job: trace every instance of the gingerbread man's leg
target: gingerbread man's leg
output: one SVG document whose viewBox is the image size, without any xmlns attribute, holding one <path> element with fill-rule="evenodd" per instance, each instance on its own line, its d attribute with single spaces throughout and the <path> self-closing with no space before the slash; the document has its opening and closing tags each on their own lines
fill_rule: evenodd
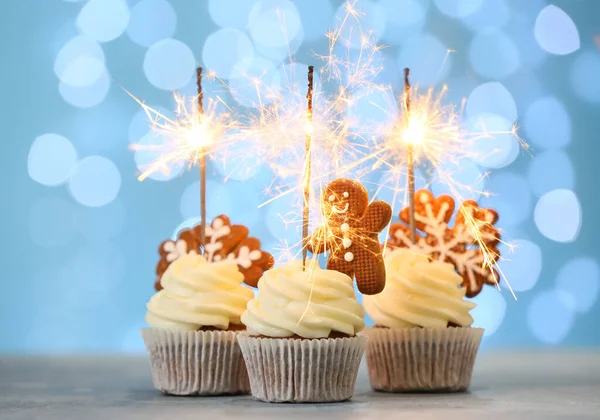
<svg viewBox="0 0 600 420">
<path fill-rule="evenodd" d="M 373 240 L 368 240 L 362 243 L 354 250 L 355 254 L 354 263 L 354 272 L 358 288 L 360 292 L 366 295 L 372 295 L 380 293 L 385 288 L 385 267 L 383 258 L 377 242 Z"/>
</svg>

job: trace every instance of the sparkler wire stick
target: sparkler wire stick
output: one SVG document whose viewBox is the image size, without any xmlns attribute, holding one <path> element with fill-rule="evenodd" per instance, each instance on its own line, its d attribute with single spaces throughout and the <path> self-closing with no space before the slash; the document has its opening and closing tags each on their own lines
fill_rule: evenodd
<svg viewBox="0 0 600 420">
<path fill-rule="evenodd" d="M 307 129 L 305 141 L 305 167 L 303 191 L 304 196 L 303 211 L 303 220 L 302 231 L 303 247 L 302 251 L 303 269 L 305 268 L 307 255 L 307 246 L 306 242 L 308 238 L 309 218 L 310 181 L 311 175 L 311 157 L 312 135 L 312 122 L 313 100 L 313 80 L 314 66 L 308 66 L 308 88 L 306 97 L 307 101 Z"/>
<path fill-rule="evenodd" d="M 201 239 L 202 249 L 205 250 L 206 236 L 206 154 L 203 146 L 199 151 L 200 155 L 200 162 L 199 166 L 200 170 L 200 202 L 201 224 Z M 197 91 L 198 95 L 197 99 L 198 103 L 198 123 L 202 126 L 204 116 L 203 101 L 202 78 L 202 67 L 197 67 Z"/>
<path fill-rule="evenodd" d="M 414 163 L 414 154 L 412 141 L 409 141 L 407 145 L 407 155 L 408 177 L 409 210 L 410 239 L 412 243 L 416 244 L 415 203 L 415 186 Z M 410 121 L 410 90 L 411 88 L 409 80 L 409 69 L 408 67 L 404 69 L 404 98 L 406 121 L 406 129 L 409 129 Z"/>
</svg>

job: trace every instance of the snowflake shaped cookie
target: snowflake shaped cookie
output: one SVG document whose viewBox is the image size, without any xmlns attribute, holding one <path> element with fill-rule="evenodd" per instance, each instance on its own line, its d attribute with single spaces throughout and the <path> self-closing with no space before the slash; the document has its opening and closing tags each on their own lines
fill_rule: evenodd
<svg viewBox="0 0 600 420">
<path fill-rule="evenodd" d="M 240 272 L 244 275 L 245 283 L 255 288 L 260 278 L 264 272 L 272 267 L 274 263 L 273 257 L 267 252 L 260 249 L 261 243 L 257 238 L 249 237 L 249 231 L 247 227 L 240 225 L 232 225 L 227 215 L 220 215 L 214 219 L 206 229 L 206 243 L 204 247 L 204 255 L 209 263 L 227 260 L 236 263 Z M 159 246 L 159 252 L 161 257 L 156 269 L 157 278 L 155 284 L 156 290 L 161 290 L 160 279 L 170 264 L 182 255 L 191 254 L 200 254 L 202 249 L 201 236 L 201 226 L 198 225 L 191 229 L 185 229 L 180 232 L 176 240 L 166 240 Z"/>
<path fill-rule="evenodd" d="M 387 245 L 392 248 L 402 247 L 418 249 L 439 261 L 452 263 L 463 278 L 463 285 L 466 289 L 466 297 L 474 297 L 480 293 L 484 284 L 497 285 L 499 281 L 498 273 L 492 267 L 501 256 L 497 247 L 500 240 L 499 230 L 494 226 L 498 220 L 497 211 L 479 207 L 475 201 L 469 200 L 463 202 L 456 215 L 456 220 L 453 227 L 448 226 L 455 209 L 455 200 L 446 194 L 436 198 L 429 190 L 418 190 L 415 195 L 415 223 L 418 231 L 416 245 L 410 242 L 409 209 L 405 207 L 400 213 L 401 222 L 391 224 L 389 239 Z"/>
</svg>

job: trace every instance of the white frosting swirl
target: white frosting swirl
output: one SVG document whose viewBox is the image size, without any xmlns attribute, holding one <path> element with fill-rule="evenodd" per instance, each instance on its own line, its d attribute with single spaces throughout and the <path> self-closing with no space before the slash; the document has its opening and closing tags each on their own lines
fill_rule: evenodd
<svg viewBox="0 0 600 420">
<path fill-rule="evenodd" d="M 303 271 L 301 261 L 293 261 L 266 272 L 258 283 L 259 294 L 247 304 L 247 311 L 242 314 L 242 321 L 246 326 L 250 335 L 261 335 L 269 337 L 289 337 L 295 335 L 306 338 L 326 338 L 333 331 L 353 336 L 364 328 L 364 310 L 356 300 L 352 279 L 346 275 L 332 270 L 324 270 L 317 266 L 307 268 Z"/>
<path fill-rule="evenodd" d="M 169 266 L 161 278 L 161 284 L 163 289 L 154 295 L 147 304 L 146 322 L 152 327 L 185 330 L 197 330 L 204 326 L 209 326 L 225 329 L 231 324 L 241 324 L 240 318 L 248 302 L 254 295 L 251 289 L 242 285 L 244 277 L 239 271 L 235 263 L 226 261 L 208 264 L 204 256 L 189 254 L 180 257 Z"/>
<path fill-rule="evenodd" d="M 363 302 L 367 313 L 371 316 L 375 324 L 392 328 L 415 327 L 446 328 L 449 322 L 465 327 L 472 325 L 473 319 L 469 313 L 476 305 L 469 301 L 463 300 L 467 289 L 460 287 L 463 280 L 461 276 L 456 273 L 453 265 L 436 261 L 430 261 L 428 257 L 409 249 L 397 249 L 387 254 L 385 258 L 386 272 L 386 286 L 380 294 L 372 296 L 364 296 Z"/>
</svg>

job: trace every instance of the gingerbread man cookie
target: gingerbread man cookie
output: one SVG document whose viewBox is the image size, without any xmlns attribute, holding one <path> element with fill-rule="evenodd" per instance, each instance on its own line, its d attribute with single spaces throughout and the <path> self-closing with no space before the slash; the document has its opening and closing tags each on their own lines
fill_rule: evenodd
<svg viewBox="0 0 600 420">
<path fill-rule="evenodd" d="M 390 248 L 399 247 L 415 248 L 429 255 L 435 260 L 451 263 L 456 267 L 456 271 L 463 277 L 463 285 L 466 289 L 466 296 L 472 298 L 479 294 L 485 284 L 496 286 L 499 281 L 498 273 L 492 267 L 501 256 L 497 246 L 500 241 L 500 234 L 495 225 L 499 217 L 497 212 L 492 209 L 482 208 L 474 201 L 468 200 L 463 202 L 456 215 L 456 220 L 453 227 L 448 227 L 455 210 L 455 200 L 446 194 L 436 198 L 429 190 L 418 190 L 415 195 L 415 219 L 418 232 L 416 245 L 410 242 L 409 217 L 409 208 L 402 209 L 399 216 L 402 222 L 392 224 L 390 230 L 390 238 L 387 243 Z"/>
<path fill-rule="evenodd" d="M 332 182 L 325 188 L 322 198 L 322 207 L 327 223 L 312 234 L 306 245 L 312 253 L 317 254 L 329 251 L 327 268 L 341 272 L 355 279 L 360 292 L 369 295 L 376 294 L 382 291 L 385 285 L 385 268 L 377 235 L 387 226 L 391 219 L 391 207 L 383 201 L 376 201 L 370 204 L 368 194 L 365 188 L 356 181 L 348 179 L 339 179 Z"/>
<path fill-rule="evenodd" d="M 240 272 L 244 275 L 245 283 L 255 288 L 262 274 L 273 266 L 274 260 L 271 254 L 260 249 L 261 243 L 257 238 L 248 237 L 249 232 L 247 227 L 240 225 L 232 225 L 227 215 L 220 215 L 215 218 L 210 225 L 206 227 L 206 244 L 202 248 L 201 237 L 201 226 L 198 225 L 191 229 L 181 230 L 176 241 L 168 240 L 160 244 L 159 251 L 161 257 L 156 269 L 157 279 L 155 283 L 156 290 L 161 290 L 160 280 L 169 265 L 180 256 L 187 254 L 199 254 L 204 250 L 204 255 L 209 263 L 227 260 L 236 263 Z"/>
</svg>

